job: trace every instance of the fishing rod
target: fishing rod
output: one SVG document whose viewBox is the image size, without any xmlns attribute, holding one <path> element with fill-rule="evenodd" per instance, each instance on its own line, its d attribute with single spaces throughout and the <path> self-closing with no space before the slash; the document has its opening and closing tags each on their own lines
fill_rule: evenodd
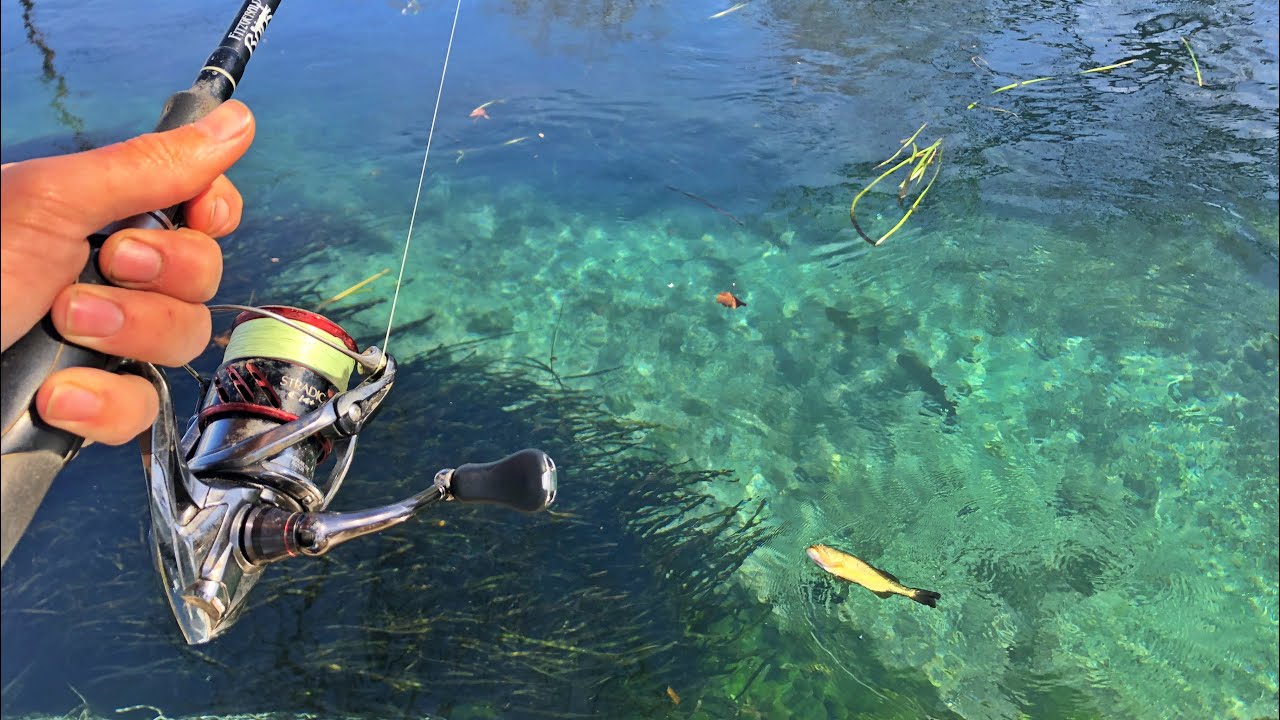
<svg viewBox="0 0 1280 720">
<path fill-rule="evenodd" d="M 374 418 L 395 383 L 398 365 L 386 349 L 419 202 L 415 201 L 385 340 L 362 351 L 341 327 L 317 313 L 287 306 L 212 305 L 211 312 L 238 311 L 220 366 L 206 379 L 187 367 L 200 384 L 200 402 L 181 433 L 166 375 L 152 364 L 105 355 L 68 343 L 58 335 L 48 316 L 3 354 L 2 437 L 3 557 L 6 561 L 55 476 L 76 455 L 84 439 L 42 423 L 33 406 L 36 390 L 55 371 L 69 367 L 92 367 L 135 374 L 151 382 L 160 399 L 158 419 L 140 439 L 152 521 L 150 547 L 176 621 L 188 644 L 205 643 L 227 630 L 243 612 L 248 594 L 269 565 L 296 556 L 319 556 L 348 541 L 402 523 L 436 502 L 448 500 L 498 504 L 530 513 L 548 507 L 556 497 L 557 473 L 553 459 L 537 449 L 524 449 L 493 463 L 470 463 L 437 471 L 428 488 L 408 498 L 380 507 L 350 512 L 328 511 L 350 467 L 361 431 Z M 196 121 L 230 98 L 281 0 L 247 0 L 191 87 L 168 98 L 156 130 L 163 131 Z M 97 267 L 97 250 L 112 233 L 125 228 L 175 228 L 182 224 L 181 205 L 125 219 L 88 238 L 93 252 L 78 282 L 108 284 Z M 433 117 L 417 191 L 420 199 L 435 121 Z M 316 472 L 327 460 L 333 460 L 327 481 L 316 483 Z M 348 389 L 353 372 L 363 379 Z M 445 80 L 442 71 L 437 114 Z"/>
</svg>

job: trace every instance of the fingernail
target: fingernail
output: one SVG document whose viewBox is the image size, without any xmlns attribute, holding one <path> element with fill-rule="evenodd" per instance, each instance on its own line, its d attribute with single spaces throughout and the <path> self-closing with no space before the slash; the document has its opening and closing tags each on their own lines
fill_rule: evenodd
<svg viewBox="0 0 1280 720">
<path fill-rule="evenodd" d="M 112 258 L 108 273 L 111 278 L 119 282 L 132 282 L 139 283 L 152 281 L 158 277 L 162 269 L 162 257 L 156 249 L 149 245 L 137 240 L 126 238 L 118 244 Z"/>
<path fill-rule="evenodd" d="M 247 128 L 251 118 L 250 114 L 241 108 L 233 108 L 224 103 L 194 124 L 207 133 L 213 139 L 220 142 L 232 140 L 244 132 Z"/>
<path fill-rule="evenodd" d="M 103 409 L 103 402 L 97 393 L 72 384 L 60 384 L 52 391 L 41 416 L 47 421 L 75 422 L 88 420 L 97 416 Z"/>
<path fill-rule="evenodd" d="M 85 337 L 106 337 L 121 331 L 125 321 L 123 310 L 116 304 L 106 299 L 84 291 L 75 291 L 69 303 L 66 319 L 66 334 Z"/>
<path fill-rule="evenodd" d="M 229 205 L 225 199 L 221 197 L 217 197 L 214 201 L 213 206 L 210 212 L 210 221 L 211 235 L 218 236 L 222 234 L 221 231 L 229 221 L 230 217 L 230 209 Z"/>
</svg>

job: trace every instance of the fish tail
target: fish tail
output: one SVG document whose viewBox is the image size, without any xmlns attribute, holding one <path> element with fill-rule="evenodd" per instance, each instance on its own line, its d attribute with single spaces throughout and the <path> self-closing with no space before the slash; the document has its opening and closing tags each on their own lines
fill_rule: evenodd
<svg viewBox="0 0 1280 720">
<path fill-rule="evenodd" d="M 937 602 L 941 597 L 939 593 L 929 590 L 914 588 L 909 588 L 909 592 L 908 597 L 916 602 L 933 608 L 937 607 Z"/>
</svg>

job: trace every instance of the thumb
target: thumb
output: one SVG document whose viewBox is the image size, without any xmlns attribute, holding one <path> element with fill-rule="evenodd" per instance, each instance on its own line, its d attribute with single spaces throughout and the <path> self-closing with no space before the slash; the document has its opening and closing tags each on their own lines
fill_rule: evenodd
<svg viewBox="0 0 1280 720">
<path fill-rule="evenodd" d="M 236 162 L 248 148 L 254 136 L 254 118 L 242 102 L 232 100 L 224 103 L 195 123 L 164 132 L 144 134 L 120 143 L 84 152 L 39 160 L 41 176 L 48 179 L 44 189 L 59 217 L 45 219 L 55 223 L 72 236 L 86 236 L 111 223 L 139 213 L 167 208 L 195 197 Z"/>
</svg>

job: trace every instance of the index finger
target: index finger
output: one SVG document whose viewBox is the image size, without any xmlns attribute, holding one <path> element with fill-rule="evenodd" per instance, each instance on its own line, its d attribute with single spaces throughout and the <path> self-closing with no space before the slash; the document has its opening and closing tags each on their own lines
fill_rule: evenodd
<svg viewBox="0 0 1280 720">
<path fill-rule="evenodd" d="M 228 178 L 221 174 L 211 185 L 184 205 L 184 217 L 186 226 L 215 238 L 224 236 L 234 231 L 238 226 L 241 219 L 243 204 L 242 196 Z"/>
</svg>

